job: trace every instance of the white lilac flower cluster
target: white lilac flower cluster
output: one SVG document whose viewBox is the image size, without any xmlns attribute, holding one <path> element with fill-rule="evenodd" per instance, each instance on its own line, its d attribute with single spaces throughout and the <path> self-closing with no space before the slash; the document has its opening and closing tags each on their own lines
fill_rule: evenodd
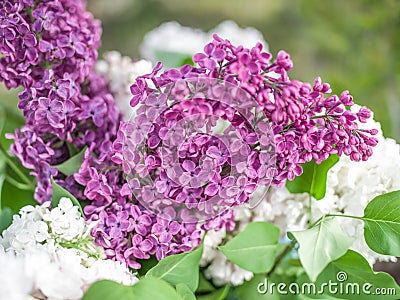
<svg viewBox="0 0 400 300">
<path fill-rule="evenodd" d="M 365 207 L 376 196 L 400 189 L 400 178 L 396 172 L 400 167 L 400 145 L 393 139 L 385 138 L 380 129 L 377 137 L 379 142 L 369 160 L 364 162 L 354 162 L 343 156 L 338 162 L 328 173 L 326 196 L 321 200 L 311 199 L 311 212 L 309 195 L 305 193 L 301 194 L 292 194 L 285 188 L 273 189 L 267 194 L 265 188 L 258 188 L 252 198 L 263 200 L 252 210 L 247 206 L 238 207 L 235 211 L 235 218 L 238 223 L 238 229 L 235 233 L 244 229 L 252 221 L 265 221 L 273 223 L 281 229 L 282 235 L 287 232 L 306 229 L 310 223 L 310 214 L 313 222 L 324 214 L 330 213 L 362 216 Z M 201 264 L 206 267 L 204 275 L 218 285 L 228 284 L 239 285 L 252 278 L 253 274 L 240 268 L 226 260 L 223 254 L 216 250 L 222 241 L 232 238 L 231 234 L 222 231 L 218 232 L 209 231 L 205 237 L 204 242 L 204 251 Z M 369 249 L 363 238 L 363 222 L 355 219 L 341 218 L 340 222 L 344 231 L 355 239 L 351 248 L 365 257 L 372 266 L 377 261 L 396 261 L 395 257 L 387 256 L 378 254 Z M 369 123 L 365 125 L 375 128 L 380 128 L 380 124 L 371 120 L 374 124 Z"/>
<path fill-rule="evenodd" d="M 132 97 L 130 90 L 130 86 L 134 81 L 137 76 L 147 74 L 152 71 L 152 63 L 148 61 L 144 60 L 133 61 L 129 56 L 122 56 L 120 52 L 114 51 L 104 53 L 103 60 L 99 60 L 96 64 L 95 68 L 107 81 L 109 88 L 113 95 L 119 111 L 123 114 L 124 120 L 128 120 L 134 110 L 130 105 L 130 101 Z"/>
<path fill-rule="evenodd" d="M 92 238 L 89 233 L 90 229 L 85 223 L 78 210 L 68 198 L 61 198 L 58 206 L 50 210 L 48 202 L 40 206 L 26 206 L 21 209 L 19 215 L 14 215 L 12 224 L 5 230 L 0 238 L 0 280 L 1 284 L 0 299 L 81 299 L 84 293 L 91 284 L 99 280 L 106 279 L 129 285 L 135 284 L 138 280 L 125 266 L 118 262 L 106 259 L 102 248 L 95 246 Z"/>
</svg>

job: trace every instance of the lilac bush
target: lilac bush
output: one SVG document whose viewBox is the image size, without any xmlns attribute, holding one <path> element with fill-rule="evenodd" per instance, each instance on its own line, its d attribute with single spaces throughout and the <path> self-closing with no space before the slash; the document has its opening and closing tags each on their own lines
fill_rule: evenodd
<svg viewBox="0 0 400 300">
<path fill-rule="evenodd" d="M 354 104 L 347 90 L 339 96 L 331 94 L 330 86 L 317 78 L 313 85 L 290 79 L 287 72 L 294 66 L 288 54 L 281 50 L 275 59 L 258 44 L 251 49 L 233 45 L 217 36 L 193 60 L 198 66 L 185 65 L 179 69 L 162 70 L 162 63 L 157 64 L 151 73 L 138 78 L 131 88 L 132 95 L 131 106 L 138 107 L 132 121 L 123 122 L 104 79 L 93 70 L 101 35 L 100 24 L 85 9 L 85 1 L 27 1 L 3 1 L 0 8 L 0 78 L 8 88 L 21 88 L 18 105 L 26 119 L 26 124 L 9 137 L 15 140 L 11 150 L 38 180 L 35 197 L 40 203 L 51 199 L 51 177 L 77 197 L 88 202 L 84 209 L 87 221 L 95 223 L 91 233 L 97 244 L 105 248 L 106 255 L 136 269 L 141 267 L 137 259 L 147 259 L 154 254 L 158 260 L 169 255 L 189 251 L 200 244 L 204 230 L 235 229 L 234 214 L 230 208 L 247 202 L 257 186 L 273 184 L 280 187 L 302 173 L 302 164 L 314 159 L 318 164 L 333 154 L 349 156 L 353 160 L 367 160 L 377 142 L 374 137 L 376 130 L 359 129 L 358 124 L 366 122 L 372 113 L 365 107 L 354 113 L 347 109 Z M 56 167 L 86 146 L 87 150 L 78 174 L 64 174 Z M 228 125 L 219 128 L 220 119 Z"/>
</svg>

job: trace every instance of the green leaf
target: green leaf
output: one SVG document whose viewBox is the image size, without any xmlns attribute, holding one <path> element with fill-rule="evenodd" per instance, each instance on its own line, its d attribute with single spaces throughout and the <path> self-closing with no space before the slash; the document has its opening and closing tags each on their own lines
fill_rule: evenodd
<svg viewBox="0 0 400 300">
<path fill-rule="evenodd" d="M 206 293 L 207 292 L 211 292 L 216 290 L 214 286 L 205 278 L 203 272 L 200 272 L 199 277 L 199 284 L 197 290 L 196 288 L 196 292 Z"/>
<path fill-rule="evenodd" d="M 80 167 L 81 167 L 85 152 L 87 148 L 88 147 L 85 147 L 79 152 L 78 153 L 59 165 L 53 167 L 59 168 L 58 169 L 58 170 L 67 176 L 74 174 L 78 172 Z"/>
<path fill-rule="evenodd" d="M 196 300 L 196 298 L 194 294 L 187 285 L 183 283 L 180 283 L 176 285 L 176 290 L 178 294 L 184 300 Z"/>
<path fill-rule="evenodd" d="M 12 222 L 12 218 L 13 214 L 11 209 L 7 207 L 4 207 L 0 212 L 0 234 L 1 236 L 2 232 L 10 226 Z"/>
<path fill-rule="evenodd" d="M 1 191 L 1 208 L 8 207 L 11 209 L 14 214 L 18 213 L 23 206 L 30 205 L 35 206 L 39 204 L 34 200 L 33 195 L 33 191 L 19 189 L 14 186 L 7 181 L 6 180 L 3 184 Z"/>
<path fill-rule="evenodd" d="M 236 288 L 236 291 L 240 299 L 253 300 L 280 300 L 279 294 L 277 294 L 274 288 L 273 294 L 269 293 L 268 286 L 265 286 L 265 284 L 270 279 L 266 279 L 265 274 L 257 274 L 249 281 L 244 283 Z M 263 292 L 266 288 L 265 293 Z"/>
<path fill-rule="evenodd" d="M 1 164 L 1 158 L 0 161 L 0 212 L 2 208 L 2 190 L 5 179 L 5 175 L 3 173 L 2 175 Z"/>
<path fill-rule="evenodd" d="M 135 299 L 147 299 L 168 300 L 182 300 L 175 290 L 165 281 L 158 278 L 144 278 L 134 285 L 132 288 Z M 120 298 L 117 300 L 124 299 L 125 298 Z M 99 299 L 104 299 L 102 298 L 96 298 Z"/>
<path fill-rule="evenodd" d="M 133 300 L 146 299 L 169 300 L 180 300 L 182 299 L 172 287 L 166 282 L 157 278 L 147 278 L 141 280 L 132 286 L 127 286 L 114 282 L 115 281 L 104 280 L 96 282 L 91 286 L 85 294 L 82 300 Z"/>
<path fill-rule="evenodd" d="M 287 181 L 286 188 L 292 193 L 308 193 L 318 200 L 322 199 L 325 195 L 326 189 L 327 174 L 330 168 L 334 166 L 339 160 L 339 157 L 336 155 L 331 155 L 329 158 L 317 165 L 314 160 L 311 161 L 302 165 L 303 170 L 303 174 L 297 177 L 292 181 Z"/>
<path fill-rule="evenodd" d="M 186 284 L 193 292 L 197 289 L 199 281 L 199 264 L 202 254 L 203 250 L 203 246 L 200 246 L 199 248 L 191 252 L 168 256 L 163 259 L 154 267 L 147 272 L 146 278 L 155 277 L 166 280 L 168 282 L 173 285 L 178 285 L 176 284 L 182 283 Z"/>
<path fill-rule="evenodd" d="M 137 262 L 140 263 L 141 267 L 137 272 L 139 276 L 140 277 L 141 277 L 145 276 L 148 271 L 152 268 L 158 264 L 158 260 L 157 260 L 155 255 L 153 255 L 149 257 L 151 258 L 145 259 L 137 259 Z"/>
<path fill-rule="evenodd" d="M 0 155 L 0 204 L 1 208 L 7 207 L 14 214 L 18 213 L 21 208 L 26 205 L 35 205 L 39 204 L 33 199 L 33 191 L 25 189 L 18 188 L 11 184 L 11 179 L 20 178 L 19 174 L 16 174 L 14 170 L 6 164 L 6 158 Z M 8 103 L 2 103 L 0 106 L 0 143 L 3 150 L 8 149 L 12 141 L 5 138 L 5 132 L 13 132 L 18 127 L 22 126 L 24 124 L 25 120 L 17 108 L 14 112 L 9 105 L 3 106 Z M 29 175 L 29 170 L 23 167 L 20 161 L 15 157 L 8 156 L 7 152 L 6 150 L 5 154 L 13 165 L 17 167 L 25 177 L 33 180 L 32 176 Z M 29 189 L 33 189 L 33 187 L 29 187 Z"/>
<path fill-rule="evenodd" d="M 7 106 L 2 105 L 5 103 L 0 104 L 5 117 L 3 119 L 3 115 L 0 115 L 0 122 L 4 126 L 0 126 L 0 143 L 5 147 L 3 148 L 8 149 L 10 145 L 13 141 L 5 138 L 5 133 L 10 132 L 14 132 L 16 128 L 20 128 L 25 122 L 25 119 L 20 111 L 16 108 L 16 110 L 13 109 Z M 16 97 L 15 99 L 12 99 L 12 101 L 15 101 Z"/>
<path fill-rule="evenodd" d="M 368 299 L 378 300 L 383 299 L 399 299 L 400 289 L 393 278 L 389 274 L 382 272 L 374 272 L 367 261 L 358 253 L 349 249 L 345 255 L 330 263 L 318 277 L 315 283 L 316 291 L 324 291 L 324 294 L 314 295 L 310 294 L 308 295 L 313 298 L 321 298 L 322 295 L 326 295 L 325 299 L 329 299 L 328 296 L 336 298 L 361 300 Z M 309 279 L 305 274 L 297 280 L 299 284 L 305 283 L 310 283 Z M 378 292 L 385 292 L 387 295 L 379 295 Z M 329 289 L 329 283 L 331 283 L 331 289 Z M 335 292 L 335 286 L 337 290 Z"/>
<path fill-rule="evenodd" d="M 400 191 L 395 191 L 390 193 L 385 194 L 375 197 L 366 207 L 362 219 L 364 222 L 364 235 L 367 245 L 374 251 L 378 253 L 387 255 L 400 256 Z"/>
<path fill-rule="evenodd" d="M 187 62 L 188 57 L 191 57 L 187 54 L 168 51 L 155 50 L 155 61 L 160 61 L 163 63 L 163 67 L 166 68 L 178 68 L 182 66 L 182 63 L 186 64 Z"/>
<path fill-rule="evenodd" d="M 98 281 L 91 285 L 84 295 L 82 300 L 95 300 L 99 299 L 108 300 L 115 300 L 124 299 L 128 300 L 131 299 L 135 299 L 133 294 L 132 287 L 123 285 L 109 280 L 102 280 Z"/>
<path fill-rule="evenodd" d="M 74 205 L 78 206 L 79 211 L 80 211 L 82 216 L 84 216 L 84 214 L 81 206 L 78 200 L 69 192 L 55 182 L 53 178 L 51 178 L 52 186 L 52 202 L 51 200 L 52 207 L 57 207 L 59 203 L 61 198 L 65 197 L 70 199 L 73 204 Z"/>
<path fill-rule="evenodd" d="M 0 144 L 0 164 L 5 164 L 4 171 L 7 181 L 11 177 L 16 182 L 25 186 L 24 190 L 34 190 L 34 185 L 35 179 L 30 173 L 32 170 L 24 167 L 22 163 L 17 157 L 10 155 L 8 151 Z"/>
<path fill-rule="evenodd" d="M 9 207 L 14 213 L 18 213 L 21 208 L 26 205 L 37 205 L 38 203 L 34 200 L 33 195 L 34 185 L 33 187 L 34 178 L 29 174 L 29 170 L 23 167 L 20 161 L 15 157 L 11 157 L 11 156 L 6 159 L 4 155 L 0 155 L 0 178 L 0 201 L 1 207 Z M 16 179 L 16 178 L 20 179 L 25 178 L 27 182 L 31 182 L 29 186 L 27 184 L 23 183 Z M 17 174 L 15 169 L 20 170 Z M 11 163 L 15 168 L 10 167 Z"/>
<path fill-rule="evenodd" d="M 225 245 L 218 247 L 229 260 L 244 269 L 256 273 L 264 273 L 269 271 L 273 267 L 278 246 L 279 236 L 279 229 L 275 226 L 267 222 L 252 222 L 245 229 Z"/>
<path fill-rule="evenodd" d="M 0 154 L 0 212 L 2 207 L 1 200 L 2 188 L 5 180 L 6 174 L 6 162 L 2 156 Z"/>
<path fill-rule="evenodd" d="M 4 107 L 1 104 L 0 107 L 0 134 L 2 134 L 6 120 L 6 115 Z"/>
<path fill-rule="evenodd" d="M 205 295 L 197 296 L 197 299 L 200 300 L 220 300 L 227 299 L 223 296 L 226 294 L 226 290 L 223 286 L 223 288 L 221 288 Z"/>
<path fill-rule="evenodd" d="M 290 233 L 296 239 L 299 244 L 299 249 L 298 251 L 300 260 L 308 276 L 314 281 L 324 268 L 332 261 L 342 256 L 353 243 L 354 239 L 346 235 L 342 230 L 340 224 L 337 220 L 337 218 L 326 218 L 324 217 L 318 224 L 311 228 L 303 231 L 294 231 Z"/>
<path fill-rule="evenodd" d="M 188 56 L 182 60 L 180 64 L 182 66 L 188 64 L 193 66 L 195 65 L 193 61 L 191 56 Z"/>
<path fill-rule="evenodd" d="M 70 157 L 72 157 L 76 155 L 79 151 L 79 150 L 73 143 L 67 142 L 66 143 L 69 153 Z"/>
</svg>

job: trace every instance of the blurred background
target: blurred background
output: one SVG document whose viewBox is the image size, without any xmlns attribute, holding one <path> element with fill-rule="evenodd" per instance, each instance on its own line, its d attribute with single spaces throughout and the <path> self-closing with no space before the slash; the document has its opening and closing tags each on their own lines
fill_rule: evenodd
<svg viewBox="0 0 400 300">
<path fill-rule="evenodd" d="M 89 9 L 103 22 L 103 43 L 101 51 L 116 50 L 133 58 L 139 58 L 139 47 L 145 34 L 164 22 L 174 20 L 183 25 L 202 29 L 208 31 L 224 20 L 231 19 L 243 27 L 254 27 L 263 33 L 271 52 L 275 55 L 281 48 L 290 53 L 294 62 L 294 67 L 290 77 L 312 82 L 316 76 L 321 76 L 324 81 L 331 83 L 334 92 L 338 93 L 347 88 L 358 103 L 370 107 L 375 113 L 375 118 L 382 123 L 385 135 L 400 140 L 400 0 L 351 0 L 322 1 L 316 0 L 204 0 L 200 1 L 162 0 L 88 0 Z"/>
</svg>

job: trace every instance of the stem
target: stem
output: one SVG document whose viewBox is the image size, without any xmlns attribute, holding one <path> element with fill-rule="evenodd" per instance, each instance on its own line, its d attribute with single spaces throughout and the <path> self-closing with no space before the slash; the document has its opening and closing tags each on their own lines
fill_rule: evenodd
<svg viewBox="0 0 400 300">
<path fill-rule="evenodd" d="M 312 221 L 312 198 L 310 193 L 309 195 L 309 223 L 313 222 Z"/>
<path fill-rule="evenodd" d="M 31 186 L 32 184 L 31 180 L 21 171 L 19 167 L 15 164 L 7 153 L 7 152 L 1 144 L 0 145 L 0 153 L 4 158 L 6 162 L 9 166 L 20 178 L 26 184 Z"/>
<path fill-rule="evenodd" d="M 310 119 L 315 119 L 324 118 L 328 118 L 329 116 L 325 114 L 326 115 L 318 115 L 310 117 Z"/>
<path fill-rule="evenodd" d="M 28 8 L 27 11 L 28 14 L 31 22 L 34 23 L 35 20 L 32 15 L 32 8 Z"/>
<path fill-rule="evenodd" d="M 354 216 L 350 215 L 338 214 L 325 214 L 316 221 L 309 226 L 309 229 L 313 227 L 320 222 L 323 218 L 330 217 L 340 217 L 356 219 L 360 220 L 364 220 L 364 218 L 362 217 Z"/>
<path fill-rule="evenodd" d="M 66 248 L 73 248 L 83 252 L 92 257 L 97 258 L 98 258 L 99 255 L 97 253 L 93 253 L 85 249 L 84 249 L 77 245 L 63 242 L 60 242 L 59 245 Z"/>
<path fill-rule="evenodd" d="M 312 228 L 313 227 L 317 224 L 325 217 L 327 216 L 325 215 L 324 215 L 318 219 L 313 223 L 310 224 L 308 229 Z"/>
<path fill-rule="evenodd" d="M 364 218 L 362 217 L 349 215 L 341 214 L 327 214 L 326 217 L 342 217 L 355 219 L 364 220 Z"/>
<path fill-rule="evenodd" d="M 19 182 L 10 176 L 6 176 L 8 177 L 5 177 L 5 180 L 14 186 L 19 189 L 31 191 L 34 191 L 34 186 L 31 184 L 27 185 L 29 184 L 21 183 Z"/>
<path fill-rule="evenodd" d="M 274 264 L 272 268 L 266 275 L 266 277 L 270 277 L 274 271 L 275 271 L 277 267 L 288 253 L 293 249 L 297 242 L 294 239 L 291 243 L 286 246 L 276 259 Z"/>
<path fill-rule="evenodd" d="M 316 115 L 318 116 L 313 116 L 309 118 L 311 119 L 326 119 L 330 120 L 330 116 L 328 115 Z M 294 122 L 287 124 L 283 129 L 282 131 L 285 132 L 289 130 L 294 124 Z"/>
<path fill-rule="evenodd" d="M 219 295 L 218 300 L 224 300 L 226 297 L 230 289 L 230 285 L 228 284 L 226 285 L 225 285 L 224 289 L 220 296 Z"/>
</svg>

